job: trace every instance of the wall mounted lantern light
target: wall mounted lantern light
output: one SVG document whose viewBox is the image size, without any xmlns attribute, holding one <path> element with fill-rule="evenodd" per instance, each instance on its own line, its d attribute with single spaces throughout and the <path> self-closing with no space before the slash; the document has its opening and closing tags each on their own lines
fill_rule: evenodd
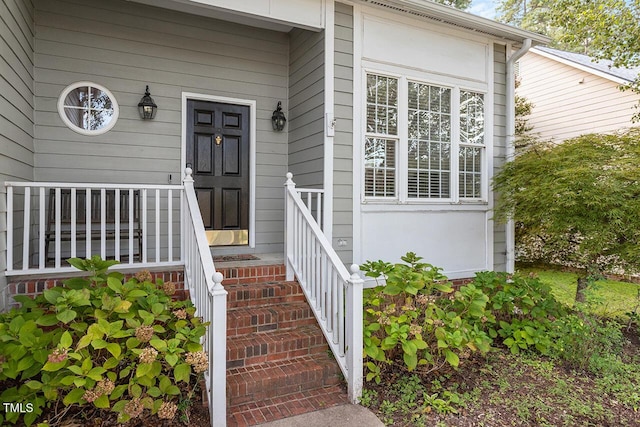
<svg viewBox="0 0 640 427">
<path fill-rule="evenodd" d="M 143 120 L 153 119 L 156 116 L 157 106 L 152 98 L 151 98 L 148 84 L 146 87 L 146 91 L 144 95 L 138 105 L 140 116 Z"/>
<path fill-rule="evenodd" d="M 283 112 L 282 111 L 282 104 L 280 100 L 277 105 L 277 109 L 273 111 L 272 120 L 273 130 L 278 131 L 282 131 L 284 128 L 287 120 Z"/>
</svg>

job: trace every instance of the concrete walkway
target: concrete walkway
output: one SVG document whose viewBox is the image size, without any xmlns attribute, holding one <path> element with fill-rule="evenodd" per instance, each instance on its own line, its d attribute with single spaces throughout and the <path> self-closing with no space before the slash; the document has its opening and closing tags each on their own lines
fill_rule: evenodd
<svg viewBox="0 0 640 427">
<path fill-rule="evenodd" d="M 332 426 L 336 427 L 341 426 L 376 427 L 384 427 L 384 425 L 370 410 L 358 405 L 346 404 L 325 409 L 259 425 L 261 427 L 323 427 Z"/>
</svg>

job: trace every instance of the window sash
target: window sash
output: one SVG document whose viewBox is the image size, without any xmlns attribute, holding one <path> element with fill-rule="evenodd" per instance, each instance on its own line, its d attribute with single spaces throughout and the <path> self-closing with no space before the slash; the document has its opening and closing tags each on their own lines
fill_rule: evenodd
<svg viewBox="0 0 640 427">
<path fill-rule="evenodd" d="M 396 200 L 400 202 L 475 202 L 485 200 L 487 194 L 486 112 L 484 93 L 455 86 L 442 86 L 398 76 L 392 77 L 374 72 L 366 72 L 366 100 L 363 169 L 363 198 L 369 200 Z"/>
</svg>

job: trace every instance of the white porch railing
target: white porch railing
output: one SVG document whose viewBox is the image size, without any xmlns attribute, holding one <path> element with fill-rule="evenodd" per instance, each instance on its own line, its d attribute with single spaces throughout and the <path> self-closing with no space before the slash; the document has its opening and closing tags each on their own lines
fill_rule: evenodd
<svg viewBox="0 0 640 427">
<path fill-rule="evenodd" d="M 7 198 L 7 276 L 34 274 L 74 272 L 74 268 L 63 261 L 70 257 L 86 257 L 96 254 L 121 261 L 119 268 L 147 268 L 159 266 L 165 267 L 183 265 L 179 251 L 179 196 L 183 189 L 182 185 L 137 185 L 29 182 L 6 182 Z"/>
<path fill-rule="evenodd" d="M 353 403 L 357 403 L 362 391 L 363 359 L 362 355 L 363 331 L 363 318 L 362 297 L 363 281 L 358 274 L 359 269 L 356 264 L 351 267 L 352 275 L 348 272 L 299 194 L 309 190 L 296 190 L 291 173 L 287 173 L 287 180 L 285 184 L 285 260 L 287 272 L 287 280 L 292 280 L 296 276 L 347 382 L 349 398 Z"/>
<path fill-rule="evenodd" d="M 212 426 L 226 426 L 226 357 L 227 321 L 226 316 L 227 292 L 221 284 L 224 275 L 216 271 L 210 249 L 206 238 L 205 231 L 193 185 L 192 170 L 187 167 L 184 182 L 183 204 L 187 220 L 183 221 L 183 227 L 185 274 L 185 285 L 190 290 L 191 299 L 204 322 L 210 322 L 209 331 L 203 341 L 203 345 L 209 356 L 209 368 L 205 375 L 205 379 L 208 398 L 210 415 Z"/>
</svg>

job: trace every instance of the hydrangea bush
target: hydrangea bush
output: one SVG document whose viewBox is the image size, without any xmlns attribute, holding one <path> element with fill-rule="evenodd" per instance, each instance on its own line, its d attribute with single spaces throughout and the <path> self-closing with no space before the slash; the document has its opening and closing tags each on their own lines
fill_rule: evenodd
<svg viewBox="0 0 640 427">
<path fill-rule="evenodd" d="M 157 279 L 155 283 L 147 270 L 126 281 L 121 273 L 106 270 L 117 262 L 94 257 L 90 259 L 70 259 L 69 263 L 80 270 L 88 272 L 90 277 L 67 279 L 62 286 L 49 289 L 34 299 L 24 296 L 15 297 L 22 307 L 0 315 L 0 401 L 24 405 L 31 404 L 32 412 L 0 412 L 0 424 L 32 424 L 37 421 L 46 426 L 54 418 L 60 418 L 70 407 L 87 405 L 117 413 L 118 422 L 125 422 L 134 418 L 151 416 L 167 420 L 178 415 L 179 402 L 191 401 L 203 372 L 208 368 L 208 359 L 200 342 L 208 326 L 195 316 L 195 309 L 190 301 L 174 301 L 171 297 L 175 292 L 175 284 Z"/>
</svg>

